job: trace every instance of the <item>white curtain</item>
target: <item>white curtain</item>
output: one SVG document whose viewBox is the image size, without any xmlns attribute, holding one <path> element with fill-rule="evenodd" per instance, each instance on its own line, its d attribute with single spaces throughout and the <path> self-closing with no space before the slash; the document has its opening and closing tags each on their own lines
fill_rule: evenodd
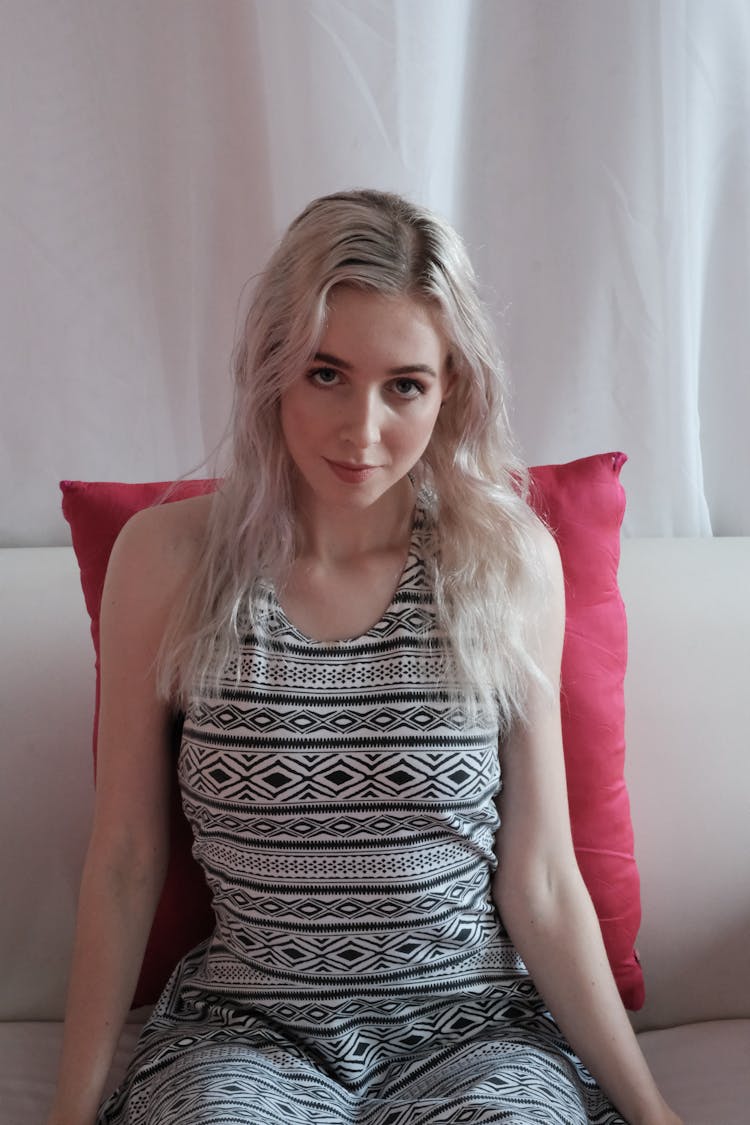
<svg viewBox="0 0 750 1125">
<path fill-rule="evenodd" d="M 260 269 L 284 227 L 309 199 L 328 190 L 365 185 L 398 190 L 441 211 L 465 236 L 493 312 L 516 390 L 512 412 L 529 462 L 560 461 L 615 447 L 626 451 L 627 533 L 646 535 L 750 534 L 750 214 L 750 5 L 747 0 L 127 0 L 0 0 L 0 227 L 2 367 L 0 544 L 68 542 L 58 503 L 57 479 L 169 479 L 202 460 L 221 436 L 231 397 L 229 362 L 241 292 Z"/>
</svg>

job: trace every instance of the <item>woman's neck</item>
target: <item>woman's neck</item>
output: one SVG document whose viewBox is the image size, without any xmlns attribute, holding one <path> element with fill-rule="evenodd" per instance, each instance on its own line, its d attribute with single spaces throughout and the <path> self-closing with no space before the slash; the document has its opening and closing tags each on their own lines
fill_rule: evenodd
<svg viewBox="0 0 750 1125">
<path fill-rule="evenodd" d="M 358 557 L 406 549 L 410 538 L 415 500 L 414 488 L 407 477 L 372 505 L 361 510 L 344 507 L 321 506 L 315 498 L 300 490 L 297 499 L 299 538 L 297 558 L 310 560 L 325 565 L 340 565 Z"/>
</svg>

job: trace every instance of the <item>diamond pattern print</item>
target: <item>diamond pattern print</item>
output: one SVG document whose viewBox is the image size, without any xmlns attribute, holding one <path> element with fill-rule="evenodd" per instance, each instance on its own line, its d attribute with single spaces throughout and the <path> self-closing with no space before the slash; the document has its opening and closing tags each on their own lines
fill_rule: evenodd
<svg viewBox="0 0 750 1125">
<path fill-rule="evenodd" d="M 216 925 L 213 936 L 181 961 L 145 1027 L 124 1082 L 100 1110 L 97 1125 L 213 1125 L 217 1122 L 279 1125 L 624 1125 L 558 1032 L 495 912 L 490 893 L 500 782 L 495 715 L 473 721 L 450 703 L 441 677 L 444 658 L 424 561 L 425 515 L 418 510 L 409 558 L 391 605 L 380 622 L 360 638 L 326 646 L 309 641 L 286 618 L 270 592 L 264 637 L 247 632 L 239 660 L 240 684 L 231 666 L 216 697 L 193 699 L 185 718 L 178 768 L 183 803 L 213 896 Z"/>
</svg>

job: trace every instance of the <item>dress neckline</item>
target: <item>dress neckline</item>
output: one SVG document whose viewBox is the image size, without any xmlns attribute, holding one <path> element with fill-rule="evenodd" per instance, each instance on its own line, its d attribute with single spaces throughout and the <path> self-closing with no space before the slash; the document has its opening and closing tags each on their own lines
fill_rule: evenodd
<svg viewBox="0 0 750 1125">
<path fill-rule="evenodd" d="M 412 515 L 410 536 L 405 560 L 391 598 L 386 608 L 379 618 L 362 633 L 347 637 L 322 640 L 312 637 L 299 628 L 287 615 L 282 606 L 273 584 L 269 584 L 267 591 L 271 613 L 283 628 L 296 642 L 322 651 L 326 649 L 339 649 L 346 646 L 354 646 L 382 633 L 382 627 L 392 615 L 399 599 L 400 594 L 407 583 L 413 562 L 418 554 L 417 539 L 419 531 L 423 525 L 424 513 L 422 498 L 417 494 Z"/>
</svg>

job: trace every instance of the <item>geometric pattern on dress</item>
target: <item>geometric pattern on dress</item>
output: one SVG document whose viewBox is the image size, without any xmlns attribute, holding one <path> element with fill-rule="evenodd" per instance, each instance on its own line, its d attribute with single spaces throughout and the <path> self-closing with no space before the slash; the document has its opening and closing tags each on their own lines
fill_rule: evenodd
<svg viewBox="0 0 750 1125">
<path fill-rule="evenodd" d="M 324 645 L 307 637 L 287 619 L 271 588 L 262 592 L 263 630 L 246 629 L 238 659 L 227 667 L 218 692 L 191 700 L 185 715 L 178 767 L 183 804 L 194 834 L 194 851 L 211 889 L 216 923 L 213 935 L 180 962 L 144 1029 L 124 1082 L 100 1110 L 99 1125 L 194 1125 L 235 1122 L 257 1125 L 532 1125 L 625 1125 L 560 1035 L 499 919 L 491 897 L 500 776 L 497 715 L 480 712 L 471 718 L 445 688 L 448 654 L 436 619 L 426 560 L 430 533 L 423 510 L 418 507 L 407 562 L 391 604 L 380 621 L 360 637 Z"/>
</svg>

